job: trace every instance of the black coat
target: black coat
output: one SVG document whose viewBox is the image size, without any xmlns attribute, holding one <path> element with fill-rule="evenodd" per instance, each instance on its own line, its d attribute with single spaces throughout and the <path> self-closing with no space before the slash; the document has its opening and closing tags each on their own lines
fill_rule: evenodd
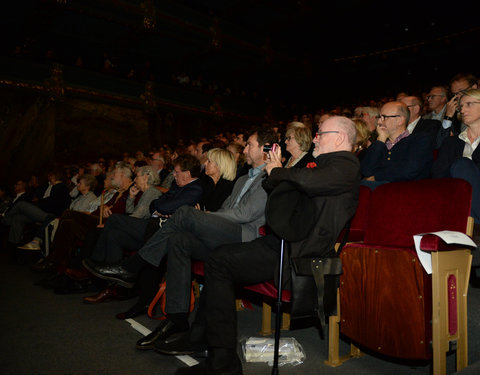
<svg viewBox="0 0 480 375">
<path fill-rule="evenodd" d="M 346 224 L 354 215 L 357 207 L 360 181 L 360 165 L 356 156 L 352 152 L 341 151 L 320 155 L 315 160 L 317 168 L 277 168 L 273 169 L 268 179 L 268 184 L 275 187 L 285 180 L 289 182 L 310 199 L 309 204 L 313 204 L 315 208 L 313 228 L 308 236 L 304 239 L 291 244 L 291 254 L 292 258 L 303 257 L 331 257 L 335 255 L 334 246 L 340 233 Z M 288 197 L 279 196 L 277 201 L 270 199 L 268 204 L 282 204 Z M 303 222 L 296 221 L 290 223 L 292 227 L 305 225 Z M 289 215 L 280 215 L 272 220 L 285 220 Z M 281 238 L 283 233 L 275 233 Z"/>
</svg>

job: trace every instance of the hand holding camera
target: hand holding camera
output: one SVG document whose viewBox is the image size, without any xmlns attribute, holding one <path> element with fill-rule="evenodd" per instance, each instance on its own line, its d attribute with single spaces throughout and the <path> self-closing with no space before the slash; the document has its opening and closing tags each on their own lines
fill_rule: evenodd
<svg viewBox="0 0 480 375">
<path fill-rule="evenodd" d="M 263 151 L 265 152 L 267 156 L 265 169 L 268 175 L 270 175 L 270 173 L 273 168 L 282 167 L 281 158 L 281 149 L 279 145 L 275 143 L 272 145 L 264 145 Z"/>
</svg>

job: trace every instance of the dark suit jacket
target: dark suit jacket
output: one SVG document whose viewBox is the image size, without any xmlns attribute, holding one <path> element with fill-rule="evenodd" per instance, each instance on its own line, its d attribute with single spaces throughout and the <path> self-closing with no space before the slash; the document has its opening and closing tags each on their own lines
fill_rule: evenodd
<svg viewBox="0 0 480 375">
<path fill-rule="evenodd" d="M 444 140 L 448 138 L 452 132 L 454 137 L 461 133 L 462 129 L 462 124 L 457 115 L 456 113 L 453 117 L 451 127 L 445 129 L 441 126 L 437 135 L 436 144 L 436 148 L 440 148 Z"/>
<path fill-rule="evenodd" d="M 184 205 L 193 206 L 201 200 L 203 193 L 203 188 L 200 179 L 196 179 L 196 180 L 180 188 L 174 181 L 169 191 L 152 201 L 150 205 L 150 212 L 152 213 L 156 211 L 161 214 L 168 215 L 173 214 L 176 210 L 178 208 Z"/>
<path fill-rule="evenodd" d="M 412 134 L 417 134 L 423 132 L 423 133 L 427 133 L 431 138 L 434 145 L 436 144 L 437 136 L 439 131 L 442 126 L 441 122 L 438 120 L 420 118 L 420 119 L 414 129 Z"/>
<path fill-rule="evenodd" d="M 40 199 L 37 204 L 37 206 L 47 213 L 51 213 L 57 216 L 61 216 L 64 210 L 68 208 L 71 202 L 71 196 L 70 198 L 68 187 L 63 182 L 52 186 L 52 189 L 49 197 Z"/>
<path fill-rule="evenodd" d="M 432 173 L 432 178 L 441 178 L 450 177 L 450 168 L 453 162 L 463 157 L 463 153 L 465 142 L 461 140 L 458 136 L 452 136 L 445 139 L 439 151 L 437 159 L 433 164 Z M 480 147 L 477 147 L 472 156 L 472 160 L 480 169 Z"/>
<path fill-rule="evenodd" d="M 163 169 L 159 172 L 160 184 L 164 181 L 165 177 L 171 172 L 167 169 L 165 168 L 161 168 Z"/>
<path fill-rule="evenodd" d="M 376 181 L 385 181 L 389 182 L 415 180 L 429 178 L 433 160 L 433 143 L 428 134 L 421 132 L 417 134 L 412 134 L 400 141 L 389 151 L 384 143 L 376 140 L 368 149 L 361 163 L 361 171 L 363 177 L 374 176 Z"/>
<path fill-rule="evenodd" d="M 314 160 L 318 167 L 312 168 L 274 168 L 268 178 L 270 186 L 277 187 L 282 181 L 287 181 L 294 185 L 297 189 L 308 196 L 315 207 L 315 226 L 308 237 L 300 241 L 291 244 L 291 257 L 328 257 L 335 256 L 334 246 L 341 231 L 347 222 L 354 214 L 357 206 L 360 181 L 360 164 L 357 157 L 353 153 L 343 151 L 320 155 Z M 270 200 L 269 204 L 277 204 Z M 280 221 L 286 218 L 278 217 Z M 276 234 L 281 236 L 281 232 Z"/>
</svg>

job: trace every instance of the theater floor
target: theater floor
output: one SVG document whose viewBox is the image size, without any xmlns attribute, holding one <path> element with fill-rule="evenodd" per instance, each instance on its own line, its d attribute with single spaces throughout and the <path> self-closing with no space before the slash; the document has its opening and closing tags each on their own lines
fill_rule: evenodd
<svg viewBox="0 0 480 375">
<path fill-rule="evenodd" d="M 184 365 L 179 359 L 160 355 L 150 351 L 142 352 L 135 349 L 134 344 L 142 336 L 126 322 L 114 318 L 115 313 L 128 309 L 133 301 L 117 301 L 94 305 L 82 304 L 82 295 L 56 295 L 50 290 L 33 284 L 43 276 L 31 272 L 27 264 L 17 264 L 3 251 L 0 255 L 0 280 L 1 284 L 0 325 L 2 336 L 0 347 L 0 373 L 6 375 L 39 374 L 116 374 L 173 374 L 176 369 Z M 322 341 L 314 328 L 282 332 L 283 337 L 295 337 L 303 347 L 306 354 L 304 363 L 295 367 L 287 365 L 280 368 L 280 374 L 397 374 L 430 374 L 430 365 L 415 366 L 384 361 L 367 355 L 350 361 L 337 368 L 324 366 L 323 361 L 327 356 L 327 341 Z M 469 289 L 469 361 L 472 365 L 460 373 L 480 374 L 480 289 Z M 254 306 L 254 310 L 239 311 L 239 338 L 258 336 L 261 318 L 259 306 Z M 265 363 L 243 363 L 245 374 L 271 374 L 271 368 Z M 137 317 L 136 321 L 152 330 L 158 323 L 146 317 Z M 453 373 L 455 356 L 451 354 L 448 358 L 448 373 Z M 342 342 L 341 350 L 346 353 L 348 349 L 347 342 Z"/>
</svg>

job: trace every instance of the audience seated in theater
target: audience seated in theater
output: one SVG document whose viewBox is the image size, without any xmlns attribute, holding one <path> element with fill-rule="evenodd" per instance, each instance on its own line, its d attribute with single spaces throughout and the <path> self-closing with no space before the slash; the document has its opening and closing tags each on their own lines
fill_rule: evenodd
<svg viewBox="0 0 480 375">
<path fill-rule="evenodd" d="M 451 135 L 458 135 L 466 129 L 466 124 L 462 122 L 459 116 L 458 107 L 460 99 L 466 90 L 478 88 L 477 79 L 473 74 L 463 74 L 461 73 L 454 76 L 450 81 L 450 92 L 452 96 L 450 100 L 447 103 L 444 117 L 442 121 L 442 127 L 439 132 L 437 140 L 437 144 L 439 147 L 445 138 Z"/>
<path fill-rule="evenodd" d="M 389 182 L 415 180 L 429 177 L 433 159 L 433 143 L 431 139 L 426 133 L 410 134 L 406 128 L 409 121 L 410 113 L 406 105 L 402 102 L 392 101 L 382 106 L 377 128 L 378 138 L 368 149 L 361 163 L 361 169 L 363 178 L 362 184 L 374 188 L 381 184 Z"/>
<path fill-rule="evenodd" d="M 472 196 L 472 209 L 471 214 L 474 219 L 476 224 L 480 223 L 480 148 L 477 147 L 480 142 L 480 90 L 476 89 L 466 91 L 461 97 L 459 106 L 463 121 L 468 127 L 458 135 L 446 138 L 439 150 L 438 157 L 433 166 L 432 173 L 433 178 L 440 178 L 449 177 L 460 178 L 466 180 L 471 184 L 473 189 Z"/>
<path fill-rule="evenodd" d="M 61 217 L 56 234 L 53 240 L 49 255 L 33 266 L 32 269 L 38 271 L 46 271 L 55 269 L 59 266 L 70 266 L 70 259 L 78 245 L 84 241 L 86 236 L 90 231 L 94 231 L 102 222 L 102 224 L 113 214 L 124 214 L 126 210 L 126 201 L 128 197 L 128 191 L 132 183 L 132 172 L 128 163 L 119 162 L 116 167 L 107 177 L 105 181 L 105 189 L 101 196 L 92 202 L 88 212 L 81 212 L 70 210 L 66 210 Z"/>
<path fill-rule="evenodd" d="M 191 207 L 200 202 L 203 192 L 203 187 L 199 180 L 200 166 L 197 159 L 189 155 L 184 155 L 177 158 L 174 165 L 175 183 L 167 193 L 162 194 L 154 186 L 158 181 L 158 176 L 150 166 L 141 167 L 135 179 L 135 185 L 130 190 L 127 202 L 127 213 L 129 213 L 129 205 L 133 203 L 136 193 L 140 190 L 145 191 L 137 204 L 142 206 L 141 214 L 136 216 L 116 214 L 112 215 L 107 222 L 88 260 L 97 264 L 116 264 L 122 260 L 124 251 L 134 251 L 139 249 L 147 239 L 161 227 L 168 216 L 172 215 L 179 207 L 186 205 Z"/>
<path fill-rule="evenodd" d="M 162 329 L 150 335 L 159 337 L 154 342 L 155 351 L 164 354 L 180 353 L 185 354 L 208 349 L 208 358 L 185 372 L 183 367 L 176 374 L 242 374 L 242 365 L 237 353 L 237 331 L 235 301 L 235 286 L 253 284 L 273 280 L 277 273 L 281 242 L 280 235 L 270 234 L 250 242 L 229 244 L 218 247 L 211 253 L 205 265 L 205 286 L 192 328 L 188 331 L 188 322 L 181 327 L 174 321 L 168 320 L 161 323 Z M 346 117 L 334 117 L 325 121 L 320 129 L 321 134 L 314 139 L 315 144 L 314 155 L 317 168 L 281 168 L 281 155 L 271 153 L 266 168 L 270 185 L 277 186 L 286 181 L 314 198 L 309 203 L 317 207 L 315 216 L 312 220 L 313 229 L 303 238 L 291 243 L 290 257 L 328 257 L 334 255 L 333 247 L 342 228 L 354 213 L 357 204 L 360 174 L 358 159 L 351 153 L 356 134 L 354 124 Z M 283 226 L 296 225 L 288 220 L 287 216 L 279 215 L 278 220 Z M 148 341 L 148 335 L 140 343 Z M 167 265 L 170 266 L 171 251 Z M 178 331 L 187 331 L 181 335 Z"/>
<path fill-rule="evenodd" d="M 259 236 L 259 228 L 265 224 L 264 212 L 267 195 L 261 184 L 266 174 L 264 170 L 265 165 L 263 148 L 264 144 L 272 144 L 275 140 L 275 134 L 269 128 L 259 128 L 250 135 L 244 151 L 248 162 L 252 167 L 248 174 L 239 178 L 235 184 L 232 193 L 217 212 L 204 212 L 188 206 L 181 207 L 147 242 L 136 254 L 128 258 L 120 265 L 103 267 L 87 264 L 88 269 L 98 277 L 117 281 L 120 285 L 132 287 L 138 275 L 157 272 L 161 262 L 168 253 L 166 280 L 166 305 L 167 319 L 154 332 L 137 342 L 138 349 L 152 349 L 156 339 L 162 340 L 173 333 L 187 330 L 191 282 L 191 259 L 206 260 L 213 249 L 222 244 L 254 240 Z M 145 306 L 139 306 L 142 310 Z"/>
<path fill-rule="evenodd" d="M 49 222 L 60 215 L 69 205 L 71 200 L 67 186 L 63 181 L 63 177 L 61 173 L 57 171 L 53 171 L 48 174 L 48 185 L 44 187 L 42 198 L 38 199 L 35 203 L 24 201 L 17 202 L 2 218 L 2 222 L 10 227 L 9 231 L 8 240 L 11 246 L 17 246 L 27 239 L 24 239 L 25 228 L 27 224 L 39 223 L 41 225 L 36 233 L 36 237 L 41 238 L 44 234 L 44 229 Z M 40 250 L 38 248 L 31 250 Z"/>
<path fill-rule="evenodd" d="M 84 212 L 89 212 L 91 203 L 97 198 L 93 191 L 97 185 L 97 180 L 94 176 L 89 174 L 85 174 L 80 177 L 76 187 L 79 193 L 79 194 L 70 204 L 69 209 L 73 211 Z M 37 233 L 33 240 L 23 246 L 19 246 L 20 249 L 33 250 L 40 250 L 43 242 L 44 236 L 44 231 Z M 41 226 L 44 228 L 44 225 Z"/>
<path fill-rule="evenodd" d="M 286 151 L 292 156 L 283 164 L 287 168 L 295 167 L 298 168 L 302 168 L 306 167 L 308 163 L 314 162 L 314 158 L 310 152 L 312 141 L 311 129 L 299 122 L 293 122 L 288 124 L 285 139 Z"/>
<path fill-rule="evenodd" d="M 206 175 L 210 177 L 211 183 L 205 187 L 202 202 L 194 206 L 199 210 L 203 210 L 207 212 L 214 212 L 218 210 L 231 192 L 233 187 L 236 170 L 236 165 L 232 154 L 227 150 L 215 148 L 208 151 L 206 166 L 205 167 Z M 138 314 L 146 312 L 147 307 L 157 291 L 160 280 L 163 274 L 154 268 L 148 268 L 142 274 L 138 282 L 139 290 L 139 300 L 127 311 L 116 316 L 122 319 L 134 317 Z M 116 286 L 109 286 L 96 295 L 83 298 L 88 303 L 96 303 L 101 302 L 118 293 Z"/>
<path fill-rule="evenodd" d="M 422 102 L 419 97 L 413 96 L 407 96 L 401 99 L 401 100 L 408 108 L 410 112 L 410 118 L 408 123 L 407 128 L 410 134 L 415 134 L 421 132 L 425 132 L 432 138 L 432 142 L 435 144 L 437 139 L 437 135 L 441 126 L 441 122 L 437 120 L 431 119 L 426 119 L 421 116 L 422 111 L 423 107 Z"/>
</svg>

